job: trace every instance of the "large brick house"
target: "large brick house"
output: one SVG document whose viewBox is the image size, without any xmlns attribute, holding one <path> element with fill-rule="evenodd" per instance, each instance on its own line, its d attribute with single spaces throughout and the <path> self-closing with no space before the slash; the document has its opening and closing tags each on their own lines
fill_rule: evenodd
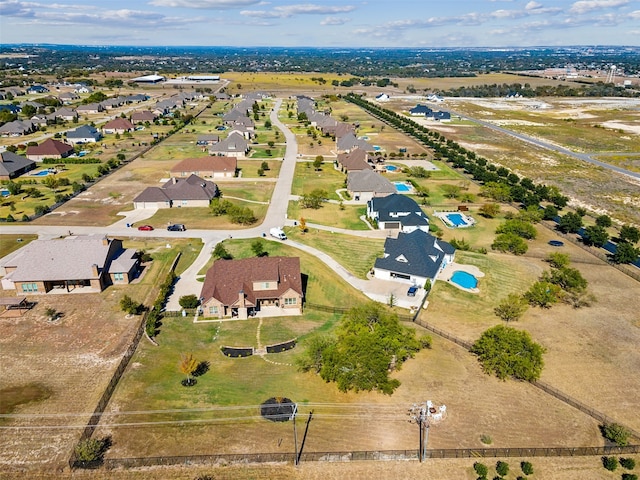
<svg viewBox="0 0 640 480">
<path fill-rule="evenodd" d="M 272 316 L 302 313 L 303 291 L 299 257 L 254 257 L 237 260 L 217 260 L 207 272 L 204 284 L 200 296 L 204 316 L 217 318 L 234 317 L 244 319 L 258 312 Z"/>
<path fill-rule="evenodd" d="M 138 274 L 139 260 L 134 249 L 124 249 L 121 240 L 95 235 L 73 236 L 60 239 L 36 240 L 4 258 L 0 266 L 3 270 L 2 289 L 14 289 L 20 294 L 45 294 L 53 290 L 70 292 L 99 292 L 111 284 L 129 284 Z"/>
</svg>

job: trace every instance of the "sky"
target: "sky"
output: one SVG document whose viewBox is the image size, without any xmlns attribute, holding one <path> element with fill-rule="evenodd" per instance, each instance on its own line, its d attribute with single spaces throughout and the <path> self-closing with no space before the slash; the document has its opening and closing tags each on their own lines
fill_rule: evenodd
<svg viewBox="0 0 640 480">
<path fill-rule="evenodd" d="M 332 0 L 299 1 L 291 0 L 80 0 L 41 1 L 0 0 L 0 44 L 40 43 L 85 45 L 266 46 L 339 47 L 475 47 L 594 45 L 640 45 L 640 0 L 370 0 L 366 1 Z"/>
</svg>

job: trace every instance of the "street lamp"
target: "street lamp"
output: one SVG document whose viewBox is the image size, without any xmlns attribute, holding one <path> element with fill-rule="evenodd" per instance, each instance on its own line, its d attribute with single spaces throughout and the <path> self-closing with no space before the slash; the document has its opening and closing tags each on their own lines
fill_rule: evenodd
<svg viewBox="0 0 640 480">
<path fill-rule="evenodd" d="M 296 422 L 297 408 L 298 408 L 296 403 L 292 404 L 292 413 L 291 418 L 293 421 L 294 443 L 295 454 L 294 457 L 294 465 L 298 466 L 298 454 L 297 437 Z"/>
</svg>

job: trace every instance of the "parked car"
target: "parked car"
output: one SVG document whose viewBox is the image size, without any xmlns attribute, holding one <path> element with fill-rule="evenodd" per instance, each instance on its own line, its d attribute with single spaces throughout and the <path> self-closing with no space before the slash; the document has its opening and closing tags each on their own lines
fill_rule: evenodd
<svg viewBox="0 0 640 480">
<path fill-rule="evenodd" d="M 142 225 L 138 227 L 139 232 L 140 231 L 150 231 L 154 230 L 154 227 L 150 225 Z"/>
<path fill-rule="evenodd" d="M 418 287 L 414 285 L 410 286 L 407 292 L 407 296 L 412 297 L 414 297 L 415 296 L 418 289 Z"/>
<path fill-rule="evenodd" d="M 168 231 L 186 231 L 186 228 L 184 224 L 172 224 L 171 226 L 170 224 L 167 228 Z"/>
</svg>

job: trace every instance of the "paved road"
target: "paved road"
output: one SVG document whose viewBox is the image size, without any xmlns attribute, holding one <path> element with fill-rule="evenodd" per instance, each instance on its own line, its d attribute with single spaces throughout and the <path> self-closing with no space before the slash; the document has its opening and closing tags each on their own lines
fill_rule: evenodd
<svg viewBox="0 0 640 480">
<path fill-rule="evenodd" d="M 566 148 L 546 142 L 540 140 L 499 126 L 486 121 L 480 120 L 457 112 L 451 111 L 451 115 L 456 115 L 467 120 L 471 121 L 491 129 L 511 136 L 540 147 L 567 155 L 582 161 L 585 161 L 590 163 L 615 172 L 633 177 L 640 180 L 640 173 L 633 172 L 613 165 L 596 160 L 591 155 L 574 152 Z"/>
</svg>

